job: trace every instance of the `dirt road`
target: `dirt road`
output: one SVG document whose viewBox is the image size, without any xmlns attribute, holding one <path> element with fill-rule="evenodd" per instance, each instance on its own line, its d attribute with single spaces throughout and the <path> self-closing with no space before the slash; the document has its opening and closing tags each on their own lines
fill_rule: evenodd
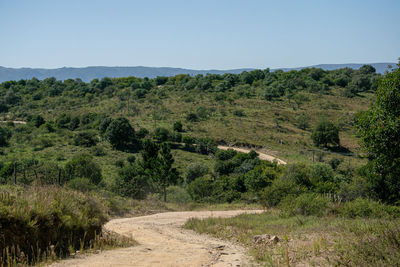
<svg viewBox="0 0 400 267">
<path fill-rule="evenodd" d="M 232 211 L 202 211 L 180 212 L 169 212 L 139 217 L 119 219 L 112 220 L 104 226 L 106 229 L 114 231 L 118 233 L 131 236 L 141 244 L 134 247 L 105 251 L 98 254 L 92 254 L 79 258 L 69 259 L 50 265 L 54 267 L 69 266 L 154 266 L 172 267 L 183 266 L 187 267 L 192 266 L 250 266 L 250 257 L 248 257 L 244 248 L 226 241 L 219 240 L 206 235 L 199 235 L 192 231 L 180 228 L 189 218 L 224 217 L 234 216 L 243 213 L 258 213 L 263 212 L 260 210 L 236 210 Z"/>
<path fill-rule="evenodd" d="M 286 165 L 287 164 L 286 162 L 271 155 L 266 154 L 259 151 L 255 150 L 259 155 L 259 159 L 263 160 L 267 160 L 272 162 L 277 160 L 278 164 Z M 225 150 L 232 149 L 239 152 L 248 153 L 252 150 L 248 149 L 235 147 L 223 146 L 218 146 L 219 149 Z"/>
</svg>

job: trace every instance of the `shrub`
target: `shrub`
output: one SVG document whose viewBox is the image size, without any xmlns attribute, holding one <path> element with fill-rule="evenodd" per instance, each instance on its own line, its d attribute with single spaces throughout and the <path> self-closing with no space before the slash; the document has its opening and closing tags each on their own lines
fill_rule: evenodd
<svg viewBox="0 0 400 267">
<path fill-rule="evenodd" d="M 96 156 L 105 156 L 107 154 L 104 148 L 105 147 L 98 146 L 96 146 L 92 148 L 91 153 L 95 155 Z"/>
<path fill-rule="evenodd" d="M 140 128 L 138 132 L 136 134 L 137 138 L 142 139 L 146 137 L 149 133 L 149 131 L 145 128 Z"/>
<path fill-rule="evenodd" d="M 178 186 L 169 186 L 167 189 L 167 198 L 168 202 L 177 203 L 187 203 L 191 201 L 191 198 L 189 194 L 186 189 L 183 188 Z"/>
<path fill-rule="evenodd" d="M 262 190 L 273 182 L 277 178 L 279 174 L 279 170 L 276 165 L 266 162 L 261 165 L 261 166 L 254 168 L 256 166 L 252 166 L 248 172 L 244 176 L 244 183 L 247 190 L 254 192 L 258 192 Z M 255 160 L 246 160 L 241 166 L 246 163 L 250 161 L 250 162 Z M 259 164 L 259 160 L 257 158 L 257 165 Z"/>
<path fill-rule="evenodd" d="M 225 161 L 226 160 L 232 159 L 237 153 L 236 151 L 232 149 L 227 149 L 229 150 L 218 150 L 215 155 L 216 159 L 219 160 Z"/>
<path fill-rule="evenodd" d="M 197 178 L 205 175 L 209 173 L 209 168 L 205 165 L 201 163 L 195 162 L 196 163 L 192 163 L 187 166 L 185 174 L 185 181 L 188 185 L 190 183 Z"/>
<path fill-rule="evenodd" d="M 309 128 L 309 120 L 307 116 L 303 114 L 304 115 L 300 115 L 296 117 L 297 125 L 299 129 L 306 130 Z"/>
<path fill-rule="evenodd" d="M 304 193 L 298 196 L 290 195 L 285 198 L 280 202 L 278 206 L 281 211 L 286 215 L 292 216 L 295 215 L 303 215 L 307 216 L 312 215 L 317 216 L 321 216 L 328 213 L 331 206 L 331 202 L 330 198 L 314 193 Z"/>
<path fill-rule="evenodd" d="M 78 146 L 82 146 L 89 147 L 94 146 L 97 144 L 98 140 L 95 132 L 86 131 L 84 132 L 80 132 L 74 135 L 74 145 Z"/>
<path fill-rule="evenodd" d="M 297 184 L 292 180 L 281 178 L 273 181 L 271 186 L 265 188 L 262 192 L 260 198 L 260 202 L 266 207 L 273 207 L 279 204 L 285 197 L 290 196 L 296 197 L 307 190 L 305 188 Z"/>
<path fill-rule="evenodd" d="M 207 175 L 200 177 L 191 182 L 188 186 L 188 192 L 191 197 L 194 201 L 202 202 L 206 202 L 209 201 L 213 191 L 213 180 L 211 176 L 210 175 Z"/>
<path fill-rule="evenodd" d="M 331 159 L 330 159 L 328 163 L 334 171 L 335 170 L 336 170 L 339 165 L 343 162 L 343 159 L 333 158 Z"/>
<path fill-rule="evenodd" d="M 45 123 L 45 122 L 44 118 L 40 115 L 35 115 L 31 116 L 28 116 L 27 121 L 28 119 L 28 122 L 32 124 L 34 126 L 38 128 Z"/>
<path fill-rule="evenodd" d="M 197 114 L 193 113 L 189 113 L 188 115 L 187 113 L 186 119 L 187 121 L 192 122 L 198 122 L 199 120 L 199 116 L 198 118 Z"/>
<path fill-rule="evenodd" d="M 240 109 L 239 110 L 235 110 L 233 113 L 235 116 L 240 117 L 244 117 L 245 115 L 245 114 L 244 110 Z"/>
<path fill-rule="evenodd" d="M 116 180 L 116 190 L 121 196 L 130 197 L 137 199 L 144 199 L 151 190 L 151 185 L 148 177 L 142 168 L 137 164 L 130 164 L 123 168 L 118 172 L 118 176 Z"/>
<path fill-rule="evenodd" d="M 231 203 L 232 201 L 240 199 L 241 193 L 245 191 L 245 187 L 243 181 L 243 176 L 222 176 L 214 181 L 213 186 L 212 198 L 209 198 L 209 201 L 217 201 L 223 203 L 227 203 L 225 202 Z"/>
<path fill-rule="evenodd" d="M 170 140 L 170 133 L 167 129 L 160 127 L 158 128 L 156 128 L 153 134 L 153 138 L 157 141 L 161 143 L 161 142 L 165 142 L 169 140 Z"/>
<path fill-rule="evenodd" d="M 133 155 L 129 156 L 127 158 L 128 163 L 132 164 L 135 163 L 136 159 L 137 158 Z"/>
<path fill-rule="evenodd" d="M 360 198 L 358 198 L 352 201 L 346 202 L 340 206 L 337 211 L 339 215 L 350 218 L 355 218 L 359 217 L 368 218 L 368 217 L 373 218 L 387 218 L 400 217 L 400 208 L 395 206 L 388 206 L 372 200 Z"/>
<path fill-rule="evenodd" d="M 343 201 L 350 201 L 360 197 L 370 197 L 371 195 L 371 190 L 370 185 L 367 181 L 365 177 L 359 176 L 354 176 L 351 180 L 350 182 L 342 184 L 340 189 L 338 193 L 340 197 Z"/>
<path fill-rule="evenodd" d="M 183 131 L 183 126 L 181 122 L 179 121 L 178 121 L 174 123 L 173 128 L 174 131 L 181 132 Z"/>
<path fill-rule="evenodd" d="M 66 174 L 65 181 L 69 181 L 75 178 L 86 178 L 94 184 L 98 184 L 102 179 L 101 169 L 99 165 L 93 161 L 93 159 L 90 155 L 82 154 L 73 157 L 70 161 L 68 161 L 65 167 L 65 172 Z"/>
<path fill-rule="evenodd" d="M 215 141 L 211 139 L 207 138 L 201 138 L 196 141 L 197 145 L 196 150 L 198 153 L 207 155 L 208 154 L 215 154 L 215 153 L 217 150 L 217 145 Z"/>
<path fill-rule="evenodd" d="M 44 129 L 48 132 L 50 133 L 55 132 L 55 126 L 53 122 L 48 121 L 46 122 L 42 125 L 41 126 L 41 127 L 39 128 Z"/>
</svg>

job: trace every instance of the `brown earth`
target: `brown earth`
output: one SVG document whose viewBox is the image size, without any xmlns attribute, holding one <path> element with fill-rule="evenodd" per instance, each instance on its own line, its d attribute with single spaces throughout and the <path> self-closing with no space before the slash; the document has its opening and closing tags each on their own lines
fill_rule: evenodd
<svg viewBox="0 0 400 267">
<path fill-rule="evenodd" d="M 187 267 L 192 266 L 253 266 L 251 259 L 246 253 L 246 249 L 236 244 L 214 238 L 207 235 L 200 235 L 190 230 L 183 229 L 182 225 L 190 218 L 223 217 L 229 217 L 244 213 L 259 213 L 263 210 L 235 210 L 231 211 L 200 211 L 178 212 L 169 212 L 140 217 L 117 219 L 112 220 L 105 225 L 105 228 L 123 235 L 132 236 L 140 245 L 132 247 L 106 251 L 96 254 L 82 255 L 78 257 L 65 260 L 52 264 L 53 267 L 70 266 L 166 266 L 183 266 Z"/>
</svg>

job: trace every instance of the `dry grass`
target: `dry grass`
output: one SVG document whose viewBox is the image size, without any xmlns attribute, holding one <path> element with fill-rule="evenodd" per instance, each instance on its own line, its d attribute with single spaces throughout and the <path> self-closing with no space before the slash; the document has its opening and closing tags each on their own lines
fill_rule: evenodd
<svg viewBox="0 0 400 267">
<path fill-rule="evenodd" d="M 278 211 L 271 210 L 262 214 L 247 214 L 228 219 L 218 218 L 213 218 L 201 220 L 192 219 L 187 222 L 185 227 L 201 233 L 206 233 L 221 238 L 227 239 L 245 245 L 256 260 L 267 266 L 398 266 L 400 262 L 399 242 L 400 238 L 400 229 L 398 220 L 354 219 L 346 219 L 338 217 L 320 217 L 304 216 L 282 217 Z M 254 243 L 253 236 L 261 234 L 276 235 L 281 240 L 277 243 Z"/>
</svg>

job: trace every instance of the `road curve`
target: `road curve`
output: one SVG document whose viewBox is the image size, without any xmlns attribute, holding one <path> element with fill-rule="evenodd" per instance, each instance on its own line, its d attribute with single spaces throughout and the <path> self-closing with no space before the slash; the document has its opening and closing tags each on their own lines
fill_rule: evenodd
<svg viewBox="0 0 400 267">
<path fill-rule="evenodd" d="M 271 155 L 266 154 L 259 151 L 255 150 L 259 155 L 259 159 L 263 160 L 267 160 L 273 162 L 273 161 L 277 161 L 278 165 L 285 165 L 288 163 Z M 234 147 L 224 146 L 219 145 L 218 148 L 218 149 L 225 150 L 232 149 L 239 152 L 248 153 L 252 150 L 250 149 Z"/>
<path fill-rule="evenodd" d="M 193 266 L 249 266 L 251 261 L 243 247 L 205 235 L 201 235 L 197 234 L 193 231 L 184 229 L 181 227 L 189 218 L 224 217 L 234 216 L 243 213 L 259 213 L 263 210 L 235 210 L 231 211 L 201 211 L 179 212 L 169 212 L 140 217 L 117 219 L 112 220 L 105 225 L 106 229 L 122 234 L 131 236 L 141 244 L 137 246 L 126 248 L 104 251 L 98 254 L 91 254 L 77 258 L 69 259 L 58 262 L 51 265 L 53 267 L 78 266 L 102 266 L 152 266 L 175 267 L 182 266 L 186 267 Z"/>
</svg>

